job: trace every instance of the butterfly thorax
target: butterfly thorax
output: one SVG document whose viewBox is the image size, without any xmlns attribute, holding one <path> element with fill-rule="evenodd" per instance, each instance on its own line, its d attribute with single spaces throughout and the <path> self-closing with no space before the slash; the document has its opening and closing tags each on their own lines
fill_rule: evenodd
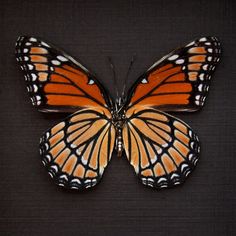
<svg viewBox="0 0 236 236">
<path fill-rule="evenodd" d="M 118 157 L 121 157 L 123 150 L 123 146 L 122 131 L 124 124 L 126 120 L 125 111 L 122 109 L 117 109 L 114 111 L 112 111 L 112 122 L 115 127 L 116 131 L 116 148 L 118 155 Z"/>
</svg>

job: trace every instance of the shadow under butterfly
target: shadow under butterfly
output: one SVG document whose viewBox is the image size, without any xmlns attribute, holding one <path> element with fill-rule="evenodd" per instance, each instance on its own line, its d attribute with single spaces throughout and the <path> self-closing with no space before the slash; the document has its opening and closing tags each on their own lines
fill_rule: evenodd
<svg viewBox="0 0 236 236">
<path fill-rule="evenodd" d="M 184 182 L 187 177 L 193 170 L 199 158 L 200 147 L 198 137 L 190 127 L 182 121 L 166 112 L 193 112 L 198 110 L 204 105 L 210 83 L 210 79 L 219 61 L 221 52 L 219 40 L 215 37 L 203 37 L 173 51 L 155 63 L 143 74 L 137 80 L 127 92 L 125 86 L 120 97 L 117 91 L 117 97 L 113 99 L 103 85 L 85 67 L 63 51 L 37 38 L 25 36 L 19 36 L 16 45 L 16 57 L 24 74 L 30 98 L 33 104 L 39 111 L 51 113 L 56 112 L 72 113 L 67 118 L 44 133 L 40 140 L 40 153 L 43 163 L 50 175 L 57 184 L 66 188 L 79 190 L 95 186 L 100 180 L 107 165 L 111 158 L 113 150 L 117 151 L 118 156 L 122 156 L 123 150 L 129 162 L 133 167 L 138 177 L 143 184 L 157 189 L 176 186 Z"/>
</svg>

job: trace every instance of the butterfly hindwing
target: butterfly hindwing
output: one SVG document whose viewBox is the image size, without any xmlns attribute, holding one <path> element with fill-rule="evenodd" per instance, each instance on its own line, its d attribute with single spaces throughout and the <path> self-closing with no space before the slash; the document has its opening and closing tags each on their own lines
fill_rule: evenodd
<svg viewBox="0 0 236 236">
<path fill-rule="evenodd" d="M 123 129 L 123 137 L 124 147 L 128 160 L 133 167 L 136 173 L 141 180 L 143 184 L 159 189 L 166 187 L 171 187 L 183 183 L 186 178 L 193 169 L 198 161 L 200 148 L 198 138 L 191 128 L 182 121 L 174 117 L 153 108 L 144 108 L 136 111 L 128 110 L 126 114 L 127 121 Z"/>
<path fill-rule="evenodd" d="M 28 91 L 33 105 L 37 107 L 39 111 L 50 112 L 70 112 L 72 113 L 76 111 L 80 108 L 89 107 L 95 107 L 106 108 L 110 102 L 110 98 L 104 88 L 94 76 L 83 66 L 69 55 L 53 46 L 39 39 L 32 37 L 22 36 L 18 38 L 16 45 L 16 57 L 24 73 Z"/>
<path fill-rule="evenodd" d="M 157 106 L 160 110 L 167 111 L 195 111 L 200 109 L 204 104 L 209 88 L 211 77 L 219 61 L 220 53 L 221 53 L 220 44 L 217 38 L 213 37 L 203 37 L 190 43 L 185 46 L 175 50 L 157 62 L 142 75 L 128 93 L 130 96 L 127 101 L 127 108 L 138 106 Z"/>
<path fill-rule="evenodd" d="M 111 116 L 103 114 L 95 109 L 83 109 L 70 116 L 46 132 L 41 139 L 40 146 L 40 151 L 43 163 L 51 176 L 56 182 L 59 185 L 72 189 L 82 189 L 94 186 L 98 183 L 111 157 L 113 151 L 115 140 L 115 129 L 111 121 Z"/>
</svg>

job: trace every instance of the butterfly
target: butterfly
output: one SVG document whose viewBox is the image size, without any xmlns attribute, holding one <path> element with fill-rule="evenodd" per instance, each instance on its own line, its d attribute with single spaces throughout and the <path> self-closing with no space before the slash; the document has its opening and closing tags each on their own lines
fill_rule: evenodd
<svg viewBox="0 0 236 236">
<path fill-rule="evenodd" d="M 195 132 L 185 122 L 165 112 L 193 112 L 202 108 L 208 93 L 211 77 L 219 61 L 221 52 L 220 43 L 216 37 L 203 37 L 193 41 L 173 51 L 156 62 L 143 74 L 137 80 L 124 96 L 121 96 L 114 100 L 99 80 L 80 63 L 69 55 L 53 46 L 37 38 L 29 36 L 20 36 L 16 43 L 16 58 L 24 74 L 28 92 L 33 105 L 41 112 L 54 112 L 71 113 L 68 117 L 44 133 L 40 140 L 40 153 L 42 161 L 48 172 L 58 185 L 71 189 L 84 189 L 95 186 L 100 180 L 110 160 L 114 149 L 120 157 L 124 151 L 127 159 L 134 169 L 136 174 L 143 184 L 158 189 L 176 186 L 184 182 L 198 162 L 200 149 L 199 140 Z"/>
</svg>

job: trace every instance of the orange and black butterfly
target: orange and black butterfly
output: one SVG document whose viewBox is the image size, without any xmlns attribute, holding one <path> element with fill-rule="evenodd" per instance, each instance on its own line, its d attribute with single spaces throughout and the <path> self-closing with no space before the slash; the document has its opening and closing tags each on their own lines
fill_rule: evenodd
<svg viewBox="0 0 236 236">
<path fill-rule="evenodd" d="M 133 167 L 136 174 L 143 184 L 157 189 L 174 186 L 183 183 L 194 168 L 199 158 L 200 147 L 198 137 L 189 126 L 182 121 L 165 112 L 191 112 L 199 110 L 204 104 L 208 91 L 211 77 L 219 60 L 221 52 L 219 40 L 214 37 L 203 37 L 173 51 L 152 65 L 144 74 L 140 76 L 132 87 L 128 90 L 127 95 L 113 100 L 102 84 L 82 65 L 66 53 L 36 38 L 23 36 L 18 39 L 16 45 L 16 57 L 24 73 L 30 98 L 33 105 L 41 112 L 59 112 L 72 113 L 69 117 L 45 132 L 40 141 L 40 152 L 43 163 L 51 176 L 58 185 L 71 189 L 82 189 L 94 186 L 99 182 L 107 165 L 111 158 L 114 148 L 121 157 L 123 149 L 129 162 Z"/>
</svg>

